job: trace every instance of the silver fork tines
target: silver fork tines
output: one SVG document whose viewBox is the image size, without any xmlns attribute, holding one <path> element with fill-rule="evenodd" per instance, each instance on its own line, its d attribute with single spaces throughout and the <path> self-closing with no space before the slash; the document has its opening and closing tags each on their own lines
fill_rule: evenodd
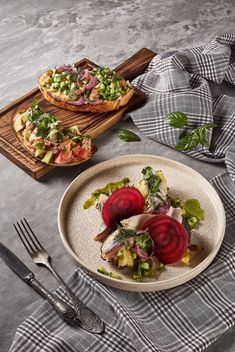
<svg viewBox="0 0 235 352">
<path fill-rule="evenodd" d="M 23 244 L 29 254 L 32 258 L 35 263 L 39 265 L 43 265 L 48 268 L 58 281 L 61 285 L 73 303 L 77 313 L 77 318 L 82 322 L 84 327 L 90 331 L 96 333 L 101 333 L 104 329 L 104 324 L 100 318 L 92 311 L 82 303 L 79 299 L 58 274 L 53 267 L 51 263 L 51 258 L 48 253 L 43 247 L 35 235 L 27 220 L 24 218 L 20 222 L 16 222 L 16 226 L 14 223 L 13 225 Z"/>
<path fill-rule="evenodd" d="M 23 244 L 29 254 L 32 258 L 36 264 L 41 264 L 46 266 L 49 268 L 50 263 L 50 259 L 51 259 L 49 255 L 38 240 L 29 224 L 25 218 L 24 217 L 22 221 L 21 219 L 19 224 L 19 222 L 15 223 L 17 224 L 17 227 L 14 223 L 13 225 Z"/>
</svg>

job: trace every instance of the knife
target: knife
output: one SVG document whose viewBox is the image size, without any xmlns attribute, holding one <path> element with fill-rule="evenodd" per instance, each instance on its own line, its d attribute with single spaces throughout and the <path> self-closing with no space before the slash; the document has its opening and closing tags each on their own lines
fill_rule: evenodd
<svg viewBox="0 0 235 352">
<path fill-rule="evenodd" d="M 62 319 L 67 322 L 71 322 L 76 320 L 76 311 L 68 304 L 57 296 L 53 294 L 44 287 L 35 277 L 32 271 L 30 271 L 24 263 L 13 253 L 4 245 L 0 241 L 0 256 L 7 265 L 23 280 L 29 285 L 37 291 L 41 296 L 47 300 L 56 311 Z"/>
</svg>

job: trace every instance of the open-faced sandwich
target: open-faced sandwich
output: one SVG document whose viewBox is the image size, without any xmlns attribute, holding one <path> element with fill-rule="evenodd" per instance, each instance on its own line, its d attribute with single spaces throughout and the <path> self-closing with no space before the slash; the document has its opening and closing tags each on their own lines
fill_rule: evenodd
<svg viewBox="0 0 235 352">
<path fill-rule="evenodd" d="M 56 106 L 73 111 L 94 112 L 100 113 L 115 110 L 126 105 L 134 93 L 134 89 L 129 82 L 120 77 L 113 71 L 106 67 L 86 68 L 82 69 L 71 65 L 64 65 L 57 68 L 48 70 L 40 76 L 38 81 L 40 89 L 45 99 Z"/>
<path fill-rule="evenodd" d="M 51 114 L 43 111 L 36 102 L 33 102 L 31 106 L 25 111 L 17 113 L 13 118 L 13 127 L 16 135 L 22 146 L 32 154 L 43 162 L 47 164 L 61 166 L 70 166 L 79 164 L 91 158 L 94 153 L 97 149 L 94 145 L 92 145 L 90 137 L 85 135 L 82 135 L 77 126 L 67 127 L 63 127 L 58 119 Z"/>
</svg>

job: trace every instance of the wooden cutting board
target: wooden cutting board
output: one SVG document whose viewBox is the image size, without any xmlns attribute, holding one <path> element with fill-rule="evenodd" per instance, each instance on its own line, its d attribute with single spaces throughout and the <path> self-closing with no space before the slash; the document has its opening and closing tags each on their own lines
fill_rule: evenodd
<svg viewBox="0 0 235 352">
<path fill-rule="evenodd" d="M 55 167 L 46 165 L 39 160 L 35 158 L 22 147 L 16 138 L 11 125 L 11 121 L 14 114 L 18 111 L 25 110 L 30 105 L 33 100 L 37 100 L 42 108 L 44 110 L 53 114 L 67 126 L 78 125 L 81 132 L 88 134 L 94 139 L 102 134 L 116 123 L 122 119 L 126 112 L 133 110 L 145 102 L 146 98 L 144 94 L 139 90 L 135 88 L 134 94 L 127 106 L 123 107 L 118 110 L 100 114 L 90 113 L 79 113 L 61 109 L 44 100 L 39 89 L 35 88 L 20 98 L 16 100 L 4 108 L 0 110 L 0 152 L 35 179 L 39 179 L 50 171 Z M 116 73 L 128 80 L 131 80 L 144 72 L 149 63 L 156 54 L 147 48 L 143 48 L 134 55 L 120 65 L 115 69 Z M 76 63 L 76 66 L 87 66 L 94 67 L 97 65 L 85 58 Z"/>
</svg>

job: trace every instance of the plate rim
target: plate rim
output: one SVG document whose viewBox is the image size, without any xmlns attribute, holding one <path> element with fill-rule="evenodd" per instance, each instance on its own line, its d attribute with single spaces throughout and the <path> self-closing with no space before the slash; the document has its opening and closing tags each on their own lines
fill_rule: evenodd
<svg viewBox="0 0 235 352">
<path fill-rule="evenodd" d="M 221 199 L 217 191 L 209 181 L 197 171 L 190 167 L 182 163 L 169 158 L 167 158 L 153 154 L 128 154 L 115 157 L 101 162 L 85 170 L 74 179 L 68 186 L 61 197 L 58 209 L 57 220 L 60 237 L 65 248 L 72 257 L 80 266 L 91 274 L 93 278 L 98 278 L 99 281 L 109 286 L 119 288 L 123 290 L 140 292 L 157 291 L 169 289 L 183 284 L 191 280 L 197 276 L 209 266 L 209 265 L 214 259 L 220 248 L 224 238 L 226 226 L 226 219 L 225 210 Z M 98 272 L 93 270 L 83 263 L 69 245 L 63 232 L 61 224 L 61 211 L 63 203 L 70 188 L 81 178 L 85 177 L 87 172 L 90 174 L 94 169 L 94 172 L 102 166 L 107 166 L 111 163 L 119 162 L 131 158 L 151 158 L 165 161 L 172 162 L 180 167 L 182 167 L 202 178 L 207 182 L 211 190 L 216 198 L 221 209 L 221 219 L 222 229 L 221 234 L 212 252 L 198 265 L 189 272 L 184 273 L 176 277 L 163 280 L 159 282 L 157 281 L 146 282 L 130 281 L 123 281 L 108 277 Z M 117 283 L 118 281 L 122 287 L 120 287 Z M 152 287 L 156 285 L 159 287 Z M 197 275 L 194 275 L 195 271 Z"/>
</svg>

